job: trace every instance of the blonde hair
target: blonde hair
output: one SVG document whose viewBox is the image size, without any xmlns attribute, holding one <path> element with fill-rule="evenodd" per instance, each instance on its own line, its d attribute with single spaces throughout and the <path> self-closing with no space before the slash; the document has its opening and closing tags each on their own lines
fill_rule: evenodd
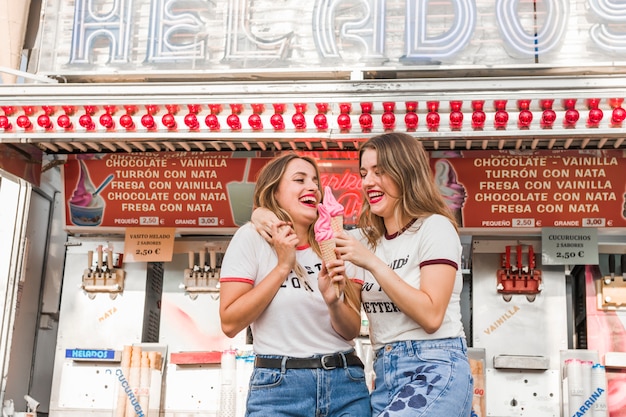
<svg viewBox="0 0 626 417">
<path fill-rule="evenodd" d="M 291 152 L 275 158 L 263 167 L 257 176 L 253 200 L 255 207 L 262 207 L 270 210 L 282 221 L 293 223 L 293 220 L 287 211 L 280 206 L 276 198 L 276 194 L 281 180 L 290 162 L 296 159 L 300 159 L 305 161 L 312 165 L 315 170 L 316 176 L 319 180 L 320 176 L 319 168 L 316 162 L 313 158 L 306 156 L 302 156 Z M 359 303 L 359 295 L 351 280 L 347 279 L 344 298 L 346 303 L 360 314 Z M 307 234 L 307 241 L 315 253 L 322 259 L 320 246 L 315 238 L 314 222 L 308 227 Z M 301 265 L 297 263 L 294 267 L 294 273 L 310 287 L 311 287 L 307 279 L 307 273 Z M 322 199 L 324 194 L 321 184 L 317 183 Z"/>
<path fill-rule="evenodd" d="M 372 137 L 361 146 L 359 153 L 359 163 L 361 163 L 363 152 L 369 149 L 376 151 L 377 157 L 377 167 L 380 173 L 389 177 L 398 187 L 400 194 L 394 210 L 398 218 L 418 218 L 433 214 L 439 214 L 448 218 L 458 231 L 458 226 L 455 218 L 448 207 L 435 182 L 433 173 L 429 163 L 429 157 L 422 144 L 417 138 L 404 133 L 394 132 Z M 385 232 L 383 218 L 372 213 L 367 199 L 364 194 L 362 209 L 358 220 L 358 224 L 371 247 L 375 248 L 376 244 Z"/>
</svg>

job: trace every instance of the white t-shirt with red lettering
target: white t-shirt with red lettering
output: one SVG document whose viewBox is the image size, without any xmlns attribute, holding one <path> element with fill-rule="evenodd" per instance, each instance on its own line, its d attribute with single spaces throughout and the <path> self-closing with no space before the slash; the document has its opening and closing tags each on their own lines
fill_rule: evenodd
<svg viewBox="0 0 626 417">
<path fill-rule="evenodd" d="M 322 261 L 310 246 L 297 249 L 296 257 L 297 261 L 307 273 L 308 284 L 302 280 L 292 271 L 266 309 L 251 326 L 255 354 L 278 355 L 296 357 L 307 357 L 319 354 L 326 354 L 349 350 L 354 342 L 345 340 L 332 327 L 328 308 L 318 288 L 318 274 L 321 269 Z M 257 285 L 266 277 L 277 264 L 277 255 L 269 243 L 264 240 L 251 223 L 247 223 L 238 229 L 229 244 L 221 265 L 220 282 L 228 282 L 237 281 Z M 349 276 L 354 276 L 355 271 L 352 265 L 345 266 L 353 271 Z"/>
<path fill-rule="evenodd" d="M 465 337 L 461 319 L 460 298 L 463 285 L 461 266 L 462 247 L 458 233 L 452 224 L 445 216 L 433 215 L 423 219 L 419 219 L 403 233 L 392 239 L 381 238 L 375 251 L 376 255 L 394 270 L 405 282 L 416 288 L 420 288 L 420 267 L 430 264 L 446 264 L 454 266 L 457 270 L 453 292 L 442 325 L 435 333 L 429 334 L 418 324 L 400 311 L 397 307 L 383 291 L 371 273 L 363 270 L 362 305 L 368 317 L 371 343 L 374 349 L 378 349 L 389 343 L 399 341 Z M 366 245 L 366 241 L 358 230 L 353 230 L 352 234 Z"/>
</svg>

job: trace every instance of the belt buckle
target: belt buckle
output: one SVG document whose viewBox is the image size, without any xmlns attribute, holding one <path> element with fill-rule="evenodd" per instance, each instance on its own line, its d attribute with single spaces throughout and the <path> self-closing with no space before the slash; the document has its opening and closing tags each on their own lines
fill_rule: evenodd
<svg viewBox="0 0 626 417">
<path fill-rule="evenodd" d="M 337 355 L 329 354 L 327 355 L 323 355 L 320 359 L 321 367 L 325 370 L 332 370 L 337 368 L 338 367 L 335 359 Z M 331 365 L 327 362 L 329 362 L 332 361 Z"/>
</svg>

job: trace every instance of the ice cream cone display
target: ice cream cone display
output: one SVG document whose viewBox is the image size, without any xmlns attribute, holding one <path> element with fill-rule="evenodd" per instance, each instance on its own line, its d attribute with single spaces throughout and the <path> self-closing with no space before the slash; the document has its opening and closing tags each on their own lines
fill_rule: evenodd
<svg viewBox="0 0 626 417">
<path fill-rule="evenodd" d="M 331 224 L 331 218 L 327 209 L 324 205 L 320 204 L 318 206 L 318 218 L 314 226 L 316 240 L 319 244 L 321 250 L 323 262 L 326 263 L 336 259 L 334 233 Z M 335 288 L 337 297 L 340 297 L 339 285 L 335 284 Z"/>
<path fill-rule="evenodd" d="M 156 392 L 151 392 L 153 371 L 161 372 L 162 356 L 161 352 L 155 351 L 144 351 L 141 346 L 125 346 L 122 353 L 119 378 L 120 384 L 115 411 L 115 417 L 134 417 L 138 415 L 143 415 L 148 416 L 150 404 L 151 395 L 160 397 L 160 390 Z M 159 398 L 157 404 L 161 402 Z"/>
</svg>

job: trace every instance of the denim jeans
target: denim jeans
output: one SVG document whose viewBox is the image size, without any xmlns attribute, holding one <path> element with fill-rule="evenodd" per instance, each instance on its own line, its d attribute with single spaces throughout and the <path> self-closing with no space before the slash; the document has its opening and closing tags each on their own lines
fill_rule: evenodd
<svg viewBox="0 0 626 417">
<path fill-rule="evenodd" d="M 387 345 L 377 351 L 374 364 L 375 380 L 375 387 L 371 397 L 373 417 L 469 417 L 471 413 L 471 405 L 473 394 L 473 380 L 469 364 L 465 339 L 460 338 L 419 341 L 403 341 Z"/>
<path fill-rule="evenodd" d="M 364 369 L 358 366 L 345 366 L 329 370 L 321 369 L 284 369 L 254 368 L 250 381 L 246 417 L 371 417 L 369 392 L 365 383 Z M 277 356 L 264 356 L 260 357 L 276 358 Z"/>
</svg>

